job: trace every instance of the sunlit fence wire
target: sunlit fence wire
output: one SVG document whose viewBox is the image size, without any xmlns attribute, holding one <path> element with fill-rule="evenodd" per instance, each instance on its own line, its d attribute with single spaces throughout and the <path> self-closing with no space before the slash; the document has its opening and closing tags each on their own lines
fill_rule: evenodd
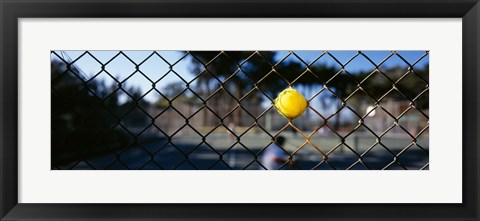
<svg viewBox="0 0 480 221">
<path fill-rule="evenodd" d="M 83 51 L 73 60 L 64 51 L 51 51 L 52 71 L 52 169 L 267 169 L 260 160 L 265 150 L 275 143 L 277 137 L 285 135 L 292 140 L 299 141 L 287 148 L 281 147 L 288 158 L 276 169 L 428 169 L 428 136 L 429 120 L 428 109 L 428 66 L 420 70 L 416 65 L 429 57 L 427 51 L 413 61 L 392 50 L 381 60 L 372 59 L 366 52 L 358 51 L 348 59 L 342 61 L 329 51 L 320 52 L 308 62 L 296 51 L 288 51 L 273 59 L 273 55 L 263 51 L 239 52 L 220 51 L 216 52 L 183 52 L 179 58 L 173 60 L 157 51 L 147 52 L 148 56 L 141 59 L 133 59 L 126 51 L 117 51 L 107 59 L 99 59 L 93 51 Z M 278 92 L 290 86 L 309 91 L 308 106 L 303 118 L 292 120 L 283 119 L 276 111 L 273 102 Z M 127 75 L 120 77 L 110 70 L 111 63 L 119 61 L 130 68 Z M 350 73 L 348 66 L 360 59 L 371 68 L 360 73 Z M 392 59 L 400 60 L 404 68 L 397 68 L 394 75 L 381 66 Z M 95 73 L 87 73 L 77 64 L 84 59 L 90 60 L 90 65 L 98 68 Z M 200 154 L 201 150 L 210 152 L 210 160 L 203 165 L 192 158 Z M 152 74 L 144 68 L 147 64 L 165 66 L 165 72 Z M 127 86 L 135 78 L 141 78 L 143 90 L 135 90 Z M 320 108 L 312 104 L 321 99 L 329 99 L 331 108 Z M 177 68 L 188 60 L 189 68 L 194 74 L 188 76 Z M 384 154 L 382 163 L 375 163 L 375 155 L 370 154 L 380 151 Z M 340 114 L 347 111 L 350 120 L 348 124 L 340 122 Z M 177 83 L 165 88 L 165 79 L 175 77 Z M 335 64 L 322 67 L 318 65 L 322 59 L 328 59 Z M 235 150 L 241 149 L 241 158 L 231 158 Z M 176 153 L 175 158 L 163 153 L 167 148 Z M 403 157 L 413 154 L 414 165 Z M 313 159 L 303 165 L 295 163 L 306 159 Z M 240 166 L 231 159 L 245 161 Z M 142 155 L 141 160 L 135 160 L 135 155 Z M 146 98 L 155 95 L 156 101 Z M 102 80 L 111 82 L 99 84 Z M 401 139 L 394 138 L 401 133 Z M 301 154 L 306 149 L 310 150 Z"/>
</svg>

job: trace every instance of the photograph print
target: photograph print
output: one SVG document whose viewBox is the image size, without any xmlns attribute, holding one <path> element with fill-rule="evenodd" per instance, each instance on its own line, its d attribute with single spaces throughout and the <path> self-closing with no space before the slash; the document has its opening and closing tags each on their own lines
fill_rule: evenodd
<svg viewBox="0 0 480 221">
<path fill-rule="evenodd" d="M 429 51 L 413 50 L 409 51 L 381 50 L 349 51 L 340 50 L 272 51 L 127 51 L 94 50 L 90 51 L 55 50 L 50 52 L 51 72 L 51 170 L 429 170 Z"/>
</svg>

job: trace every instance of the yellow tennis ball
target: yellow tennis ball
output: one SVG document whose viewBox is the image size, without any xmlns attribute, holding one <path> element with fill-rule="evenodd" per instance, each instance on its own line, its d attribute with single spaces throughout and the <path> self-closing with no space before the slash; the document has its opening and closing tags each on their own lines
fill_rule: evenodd
<svg viewBox="0 0 480 221">
<path fill-rule="evenodd" d="M 274 101 L 274 106 L 278 109 L 279 113 L 286 117 L 291 119 L 295 118 L 299 116 L 304 112 L 307 107 L 308 103 L 304 96 L 293 88 L 289 87 L 281 92 L 279 94 L 275 100 Z"/>
</svg>

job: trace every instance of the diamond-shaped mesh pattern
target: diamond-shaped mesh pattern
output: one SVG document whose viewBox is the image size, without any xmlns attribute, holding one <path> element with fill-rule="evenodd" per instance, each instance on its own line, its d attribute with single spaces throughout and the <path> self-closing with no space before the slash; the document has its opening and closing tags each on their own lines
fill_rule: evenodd
<svg viewBox="0 0 480 221">
<path fill-rule="evenodd" d="M 139 56 L 129 51 L 77 51 L 75 58 L 65 51 L 51 51 L 52 73 L 52 169 L 287 169 L 428 169 L 428 130 L 429 126 L 428 103 L 428 51 L 417 52 L 416 56 L 405 56 L 407 52 L 383 51 L 380 59 L 369 51 L 356 51 L 347 56 L 338 56 L 336 51 L 307 52 L 317 55 L 306 57 L 306 52 L 286 51 L 273 52 L 265 51 L 238 52 L 232 51 L 196 51 L 176 52 L 176 56 L 171 56 L 171 51 L 141 52 Z M 301 117 L 290 120 L 279 115 L 273 104 L 278 93 L 290 85 L 303 93 L 309 104 Z M 265 165 L 264 157 L 274 144 L 281 149 L 285 158 L 274 168 Z M 288 138 L 285 145 L 278 144 L 275 140 L 281 136 Z M 419 63 L 427 60 L 427 66 L 417 67 Z M 363 69 L 354 68 L 362 63 Z"/>
</svg>

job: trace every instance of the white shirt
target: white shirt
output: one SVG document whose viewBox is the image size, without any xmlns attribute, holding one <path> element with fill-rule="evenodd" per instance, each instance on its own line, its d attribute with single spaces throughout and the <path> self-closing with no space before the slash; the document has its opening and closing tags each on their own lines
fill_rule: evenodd
<svg viewBox="0 0 480 221">
<path fill-rule="evenodd" d="M 278 168 L 284 164 L 285 163 L 280 163 L 274 160 L 278 158 L 283 159 L 286 161 L 288 158 L 287 152 L 286 154 L 284 150 L 275 144 L 271 144 L 270 146 L 265 149 L 260 160 L 260 162 L 266 169 L 271 170 L 275 170 L 280 169 Z"/>
</svg>

